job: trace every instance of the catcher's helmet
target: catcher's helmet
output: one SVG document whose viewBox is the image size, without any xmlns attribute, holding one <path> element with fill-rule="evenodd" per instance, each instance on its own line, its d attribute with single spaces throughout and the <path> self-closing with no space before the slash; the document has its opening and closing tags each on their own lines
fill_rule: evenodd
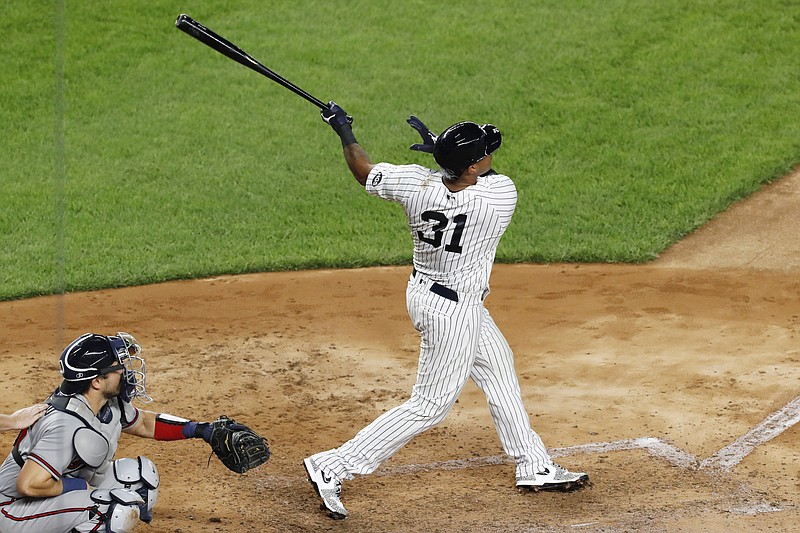
<svg viewBox="0 0 800 533">
<path fill-rule="evenodd" d="M 63 380 L 60 389 L 63 394 L 70 395 L 84 392 L 93 378 L 123 369 L 123 395 L 127 401 L 138 396 L 147 401 L 152 401 L 146 394 L 145 385 L 145 362 L 140 356 L 141 348 L 132 335 L 120 332 L 113 336 L 87 333 L 74 340 L 61 354 L 59 364 Z"/>
<path fill-rule="evenodd" d="M 451 126 L 438 136 L 435 142 L 433 152 L 434 158 L 447 178 L 456 180 L 466 171 L 468 167 L 497 150 L 501 143 L 501 133 L 496 127 L 490 124 L 479 125 L 473 122 L 466 121 L 455 124 Z"/>
</svg>

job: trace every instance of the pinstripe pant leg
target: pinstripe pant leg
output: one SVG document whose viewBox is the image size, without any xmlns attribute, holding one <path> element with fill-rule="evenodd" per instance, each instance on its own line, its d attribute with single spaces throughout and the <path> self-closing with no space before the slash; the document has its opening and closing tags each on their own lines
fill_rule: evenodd
<svg viewBox="0 0 800 533">
<path fill-rule="evenodd" d="M 520 388 L 514 365 L 513 353 L 509 345 L 487 310 L 483 307 L 483 320 L 477 357 L 471 375 L 472 379 L 486 395 L 488 406 L 504 451 L 517 462 L 517 477 L 531 475 L 552 462 L 541 439 L 531 427 L 529 417 L 521 398 Z"/>
<path fill-rule="evenodd" d="M 481 307 L 459 305 L 427 291 L 410 285 L 407 294 L 408 311 L 414 325 L 421 335 L 420 355 L 416 380 L 410 399 L 401 405 L 386 412 L 359 432 L 355 437 L 338 448 L 315 456 L 321 467 L 344 479 L 352 478 L 354 474 L 369 474 L 398 451 L 415 436 L 436 425 L 444 419 L 460 394 L 468 378 L 477 350 Z"/>
</svg>

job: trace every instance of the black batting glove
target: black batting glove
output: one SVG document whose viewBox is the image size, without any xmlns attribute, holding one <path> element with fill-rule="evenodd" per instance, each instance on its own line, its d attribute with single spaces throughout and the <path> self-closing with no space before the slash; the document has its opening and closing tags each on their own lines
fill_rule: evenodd
<svg viewBox="0 0 800 533">
<path fill-rule="evenodd" d="M 410 147 L 410 149 L 429 153 L 433 152 L 435 142 L 437 138 L 437 135 L 433 134 L 421 120 L 415 116 L 411 115 L 407 120 L 408 124 L 416 130 L 417 130 L 421 137 L 423 142 L 422 144 L 415 144 Z"/>
<path fill-rule="evenodd" d="M 320 114 L 323 120 L 332 127 L 337 134 L 341 138 L 343 146 L 357 142 L 352 132 L 351 125 L 354 119 L 346 113 L 339 105 L 331 100 L 326 107 L 320 109 Z"/>
<path fill-rule="evenodd" d="M 339 105 L 332 101 L 330 101 L 327 107 L 321 109 L 320 114 L 323 120 L 328 124 L 338 133 L 342 127 L 350 127 L 354 119 L 346 113 Z"/>
</svg>

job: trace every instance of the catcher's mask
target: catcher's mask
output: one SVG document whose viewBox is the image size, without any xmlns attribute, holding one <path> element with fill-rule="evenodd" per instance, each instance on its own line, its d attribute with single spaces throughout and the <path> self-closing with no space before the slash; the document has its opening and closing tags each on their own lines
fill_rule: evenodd
<svg viewBox="0 0 800 533">
<path fill-rule="evenodd" d="M 479 125 L 473 122 L 466 121 L 455 124 L 446 129 L 435 141 L 433 152 L 434 158 L 447 179 L 456 180 L 473 164 L 494 152 L 500 147 L 502 140 L 501 133 L 494 125 L 488 124 Z"/>
<path fill-rule="evenodd" d="M 71 343 L 62 353 L 59 361 L 60 371 L 64 379 L 60 387 L 62 393 L 70 396 L 84 391 L 92 379 L 119 370 L 123 370 L 123 381 L 120 395 L 126 402 L 138 397 L 144 404 L 153 401 L 146 393 L 146 368 L 144 359 L 140 356 L 142 349 L 133 336 L 122 331 L 113 336 L 107 336 L 91 333 L 84 334 Z"/>
</svg>

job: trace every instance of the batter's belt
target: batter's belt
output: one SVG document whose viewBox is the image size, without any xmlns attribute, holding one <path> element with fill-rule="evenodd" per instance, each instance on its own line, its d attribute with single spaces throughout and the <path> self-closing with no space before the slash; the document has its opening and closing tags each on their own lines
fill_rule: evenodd
<svg viewBox="0 0 800 533">
<path fill-rule="evenodd" d="M 465 301 L 469 302 L 482 301 L 485 299 L 489 292 L 488 288 L 481 292 L 477 293 L 461 293 L 461 299 L 459 293 L 437 282 L 433 282 L 417 272 L 416 268 L 412 268 L 412 278 L 416 278 L 419 277 L 422 281 L 426 281 L 430 284 L 428 288 L 431 292 L 454 302 Z"/>
</svg>

